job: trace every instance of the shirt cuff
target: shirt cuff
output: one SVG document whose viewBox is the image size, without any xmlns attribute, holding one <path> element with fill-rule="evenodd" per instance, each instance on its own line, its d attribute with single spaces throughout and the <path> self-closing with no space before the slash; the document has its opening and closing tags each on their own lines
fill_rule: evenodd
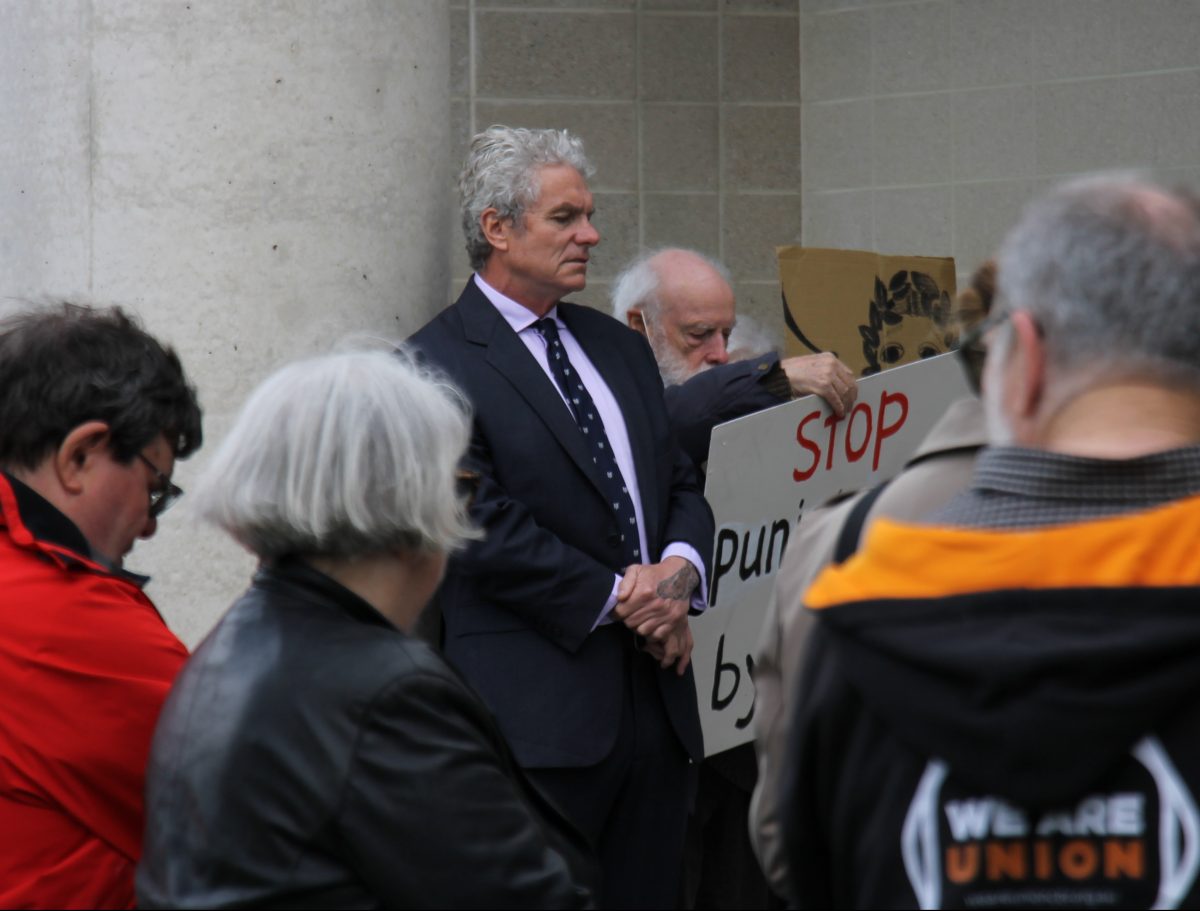
<svg viewBox="0 0 1200 911">
<path fill-rule="evenodd" d="M 664 549 L 660 558 L 660 562 L 671 556 L 679 556 L 691 563 L 699 575 L 699 584 L 691 600 L 689 613 L 698 614 L 706 611 L 708 594 L 706 575 L 703 561 L 695 548 L 684 542 L 671 542 Z"/>
<path fill-rule="evenodd" d="M 591 630 L 594 631 L 597 627 L 614 622 L 611 613 L 617 602 L 618 593 L 619 587 L 622 577 L 618 575 L 614 575 L 614 582 L 611 592 Z"/>
</svg>

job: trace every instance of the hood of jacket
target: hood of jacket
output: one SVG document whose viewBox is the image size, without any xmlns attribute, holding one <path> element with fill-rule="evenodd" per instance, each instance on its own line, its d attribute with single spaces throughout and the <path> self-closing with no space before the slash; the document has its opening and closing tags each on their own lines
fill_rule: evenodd
<svg viewBox="0 0 1200 911">
<path fill-rule="evenodd" d="M 961 782 L 1033 808 L 1059 805 L 1085 792 L 1128 756 L 1140 738 L 1165 727 L 1182 704 L 1200 697 L 1200 550 L 1200 499 L 1189 499 L 1147 512 L 1093 522 L 1024 531 L 964 530 L 875 523 L 860 554 L 820 576 L 805 600 L 818 613 L 841 672 L 860 697 L 866 711 L 882 721 L 898 740 L 922 755 L 943 760 Z"/>
</svg>

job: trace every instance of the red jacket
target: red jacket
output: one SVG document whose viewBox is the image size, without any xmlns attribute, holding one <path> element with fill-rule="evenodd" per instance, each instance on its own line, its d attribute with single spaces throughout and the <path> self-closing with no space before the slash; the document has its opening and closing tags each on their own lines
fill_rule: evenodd
<svg viewBox="0 0 1200 911">
<path fill-rule="evenodd" d="M 163 701 L 188 655 L 134 579 L 107 569 L 90 558 L 80 531 L 64 516 L 27 487 L 0 473 L 0 907 L 134 907 L 133 873 L 140 855 L 143 825 L 143 779 L 152 733 Z"/>
</svg>

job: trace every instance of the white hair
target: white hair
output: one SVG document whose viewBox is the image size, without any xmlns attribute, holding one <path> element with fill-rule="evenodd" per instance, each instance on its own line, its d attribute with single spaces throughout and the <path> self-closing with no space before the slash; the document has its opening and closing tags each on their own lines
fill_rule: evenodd
<svg viewBox="0 0 1200 911">
<path fill-rule="evenodd" d="M 727 348 L 731 361 L 745 360 L 759 356 L 768 352 L 780 350 L 780 342 L 777 334 L 751 317 L 739 316 L 727 342 Z"/>
<path fill-rule="evenodd" d="M 636 307 L 640 309 L 648 329 L 657 324 L 661 300 L 659 294 L 661 279 L 655 260 L 666 253 L 682 253 L 695 257 L 717 272 L 726 283 L 732 286 L 732 276 L 724 264 L 713 258 L 694 250 L 683 248 L 667 247 L 646 252 L 636 258 L 623 269 L 613 286 L 611 293 L 611 303 L 613 316 L 623 323 L 627 323 L 627 314 L 630 309 Z"/>
<path fill-rule="evenodd" d="M 1084 387 L 1100 377 L 1147 377 L 1200 390 L 1200 222 L 1200 207 L 1186 194 L 1168 191 L 1133 173 L 1094 175 L 1066 183 L 1030 205 L 1003 244 L 998 259 L 998 289 L 1001 306 L 1029 311 L 1040 327 L 1059 390 Z"/>
<path fill-rule="evenodd" d="M 268 559 L 291 553 L 342 557 L 417 550 L 446 552 L 479 535 L 468 523 L 464 505 L 456 491 L 456 467 L 469 441 L 468 405 L 459 391 L 415 363 L 406 351 L 332 354 L 287 365 L 263 382 L 248 399 L 230 432 L 204 470 L 195 493 L 201 515 L 221 527 L 256 555 Z"/>
<path fill-rule="evenodd" d="M 565 130 L 516 128 L 494 125 L 473 137 L 458 183 L 460 196 L 462 224 L 472 269 L 480 269 L 493 250 L 483 233 L 479 218 L 486 209 L 495 208 L 502 218 L 509 219 L 519 228 L 525 208 L 535 200 L 540 190 L 537 171 L 545 166 L 570 165 L 586 178 L 593 176 L 594 169 L 584 152 L 582 140 Z"/>
</svg>

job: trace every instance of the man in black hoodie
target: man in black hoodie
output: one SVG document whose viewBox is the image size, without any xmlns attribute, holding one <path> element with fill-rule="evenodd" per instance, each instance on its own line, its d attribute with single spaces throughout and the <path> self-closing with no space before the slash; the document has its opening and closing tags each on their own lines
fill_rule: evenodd
<svg viewBox="0 0 1200 911">
<path fill-rule="evenodd" d="M 821 575 L 804 600 L 818 619 L 798 699 L 784 817 L 793 899 L 800 907 L 1195 907 L 1200 901 L 1200 548 L 1200 211 L 1193 200 L 1134 178 L 1107 176 L 1067 183 L 1030 207 L 1005 242 L 999 261 L 1000 305 L 989 322 L 983 396 L 992 446 L 980 456 L 970 488 L 922 526 L 877 521 L 857 556 Z"/>
</svg>

